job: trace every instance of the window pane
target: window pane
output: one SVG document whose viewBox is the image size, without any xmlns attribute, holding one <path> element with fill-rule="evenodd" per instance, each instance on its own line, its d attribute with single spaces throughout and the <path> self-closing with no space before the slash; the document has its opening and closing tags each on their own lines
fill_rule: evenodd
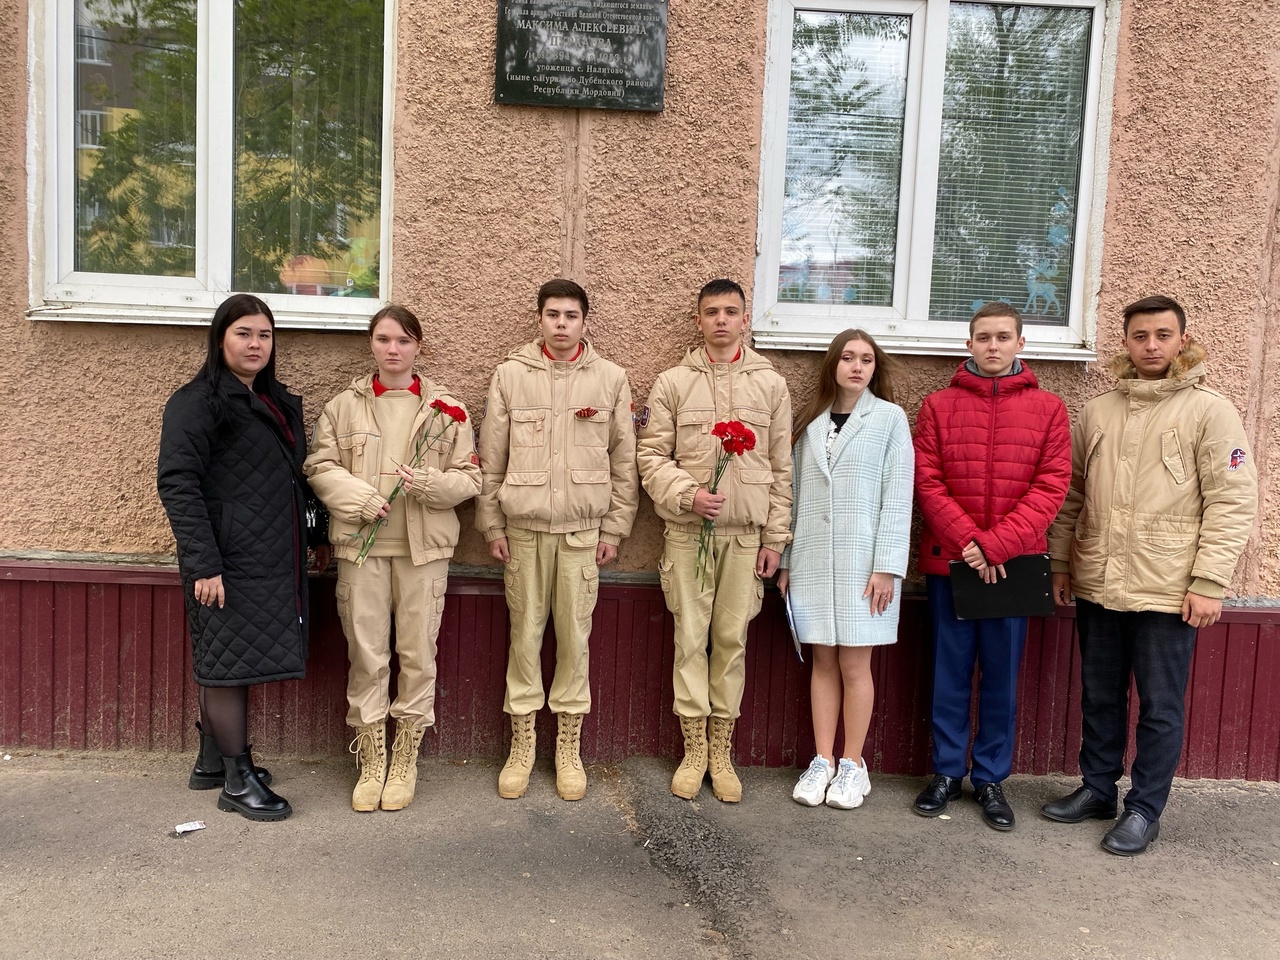
<svg viewBox="0 0 1280 960">
<path fill-rule="evenodd" d="M 1026 6 L 956 3 L 950 9 L 930 311 L 933 320 L 966 320 L 985 302 L 1004 300 L 1022 311 L 1029 322 L 1065 325 L 1072 281 L 1072 253 L 1077 230 L 1079 185 L 1091 16 L 1090 10 Z"/>
<path fill-rule="evenodd" d="M 130 0 L 78 0 L 76 7 L 76 226 L 75 269 L 80 271 L 193 277 L 195 264 L 195 186 L 196 108 L 195 0 L 170 0 L 141 7 Z"/>
<path fill-rule="evenodd" d="M 383 38 L 383 2 L 367 0 L 317 3 L 312 0 L 237 0 L 235 52 L 234 288 L 239 291 L 379 297 Z"/>
<path fill-rule="evenodd" d="M 888 306 L 892 301 L 905 107 L 910 17 L 797 11 L 794 19 L 779 287 L 779 301 Z"/>
</svg>

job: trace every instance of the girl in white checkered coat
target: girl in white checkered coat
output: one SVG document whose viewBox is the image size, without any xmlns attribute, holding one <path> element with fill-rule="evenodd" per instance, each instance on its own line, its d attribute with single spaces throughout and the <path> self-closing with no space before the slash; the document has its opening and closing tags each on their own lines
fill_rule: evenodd
<svg viewBox="0 0 1280 960">
<path fill-rule="evenodd" d="M 900 585 L 907 566 L 913 490 L 914 453 L 906 414 L 893 401 L 890 359 L 866 332 L 848 329 L 834 339 L 823 360 L 814 397 L 795 419 L 793 541 L 783 559 L 777 585 L 787 598 L 797 636 L 812 655 L 811 697 L 814 734 L 818 752 L 792 794 L 799 803 L 850 809 L 861 805 L 871 788 L 862 752 L 874 703 L 874 684 L 870 667 L 872 647 L 896 642 L 900 603 Z M 844 754 L 837 764 L 834 754 L 835 733 L 843 710 Z"/>
</svg>

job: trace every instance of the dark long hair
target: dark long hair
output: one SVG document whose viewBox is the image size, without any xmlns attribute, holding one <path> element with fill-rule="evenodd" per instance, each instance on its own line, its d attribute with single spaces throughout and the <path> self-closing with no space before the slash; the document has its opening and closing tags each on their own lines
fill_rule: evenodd
<svg viewBox="0 0 1280 960">
<path fill-rule="evenodd" d="M 226 332 L 234 322 L 244 317 L 260 314 L 268 319 L 274 334 L 275 320 L 269 306 L 261 299 L 251 294 L 234 294 L 222 302 L 217 308 L 209 330 L 206 359 L 198 378 L 204 380 L 208 388 L 216 422 L 220 425 L 226 422 L 235 408 L 229 402 L 236 378 L 226 365 L 223 355 L 222 344 Z M 273 334 L 271 354 L 265 366 L 256 375 L 252 389 L 255 393 L 267 395 L 281 410 L 285 410 L 287 392 L 275 375 L 277 350 Z"/>
<path fill-rule="evenodd" d="M 793 443 L 800 438 L 809 424 L 834 403 L 838 393 L 835 380 L 836 369 L 846 346 L 851 342 L 860 340 L 866 342 L 872 349 L 875 359 L 875 371 L 867 387 L 876 397 L 891 403 L 895 402 L 891 382 L 897 365 L 879 346 L 870 334 L 860 329 L 847 329 L 834 338 L 825 354 L 820 367 L 816 389 L 812 397 L 802 408 L 793 423 Z"/>
</svg>

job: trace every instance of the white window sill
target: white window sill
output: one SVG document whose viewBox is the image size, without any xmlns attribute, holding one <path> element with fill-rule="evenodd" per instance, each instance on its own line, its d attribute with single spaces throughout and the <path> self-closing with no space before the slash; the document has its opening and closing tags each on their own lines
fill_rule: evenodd
<svg viewBox="0 0 1280 960">
<path fill-rule="evenodd" d="M 888 353 L 902 355 L 953 356 L 969 356 L 964 341 L 953 338 L 876 335 L 876 343 Z M 826 351 L 834 335 L 828 333 L 814 333 L 771 331 L 753 334 L 753 343 L 757 349 L 774 349 Z M 1025 348 L 1019 353 L 1020 357 L 1031 359 L 1088 362 L 1098 359 L 1095 347 L 1055 343 L 1035 343 L 1028 339 Z"/>
<path fill-rule="evenodd" d="M 183 307 L 134 304 L 93 304 L 78 302 L 55 302 L 29 308 L 26 315 L 33 320 L 91 323 L 122 323 L 170 326 L 207 326 L 213 317 L 213 309 L 205 307 Z M 271 307 L 278 329 L 349 332 L 363 332 L 367 330 L 370 316 L 383 305 L 383 301 L 369 298 L 349 298 L 351 306 L 348 313 L 336 314 L 327 298 L 326 311 Z"/>
</svg>

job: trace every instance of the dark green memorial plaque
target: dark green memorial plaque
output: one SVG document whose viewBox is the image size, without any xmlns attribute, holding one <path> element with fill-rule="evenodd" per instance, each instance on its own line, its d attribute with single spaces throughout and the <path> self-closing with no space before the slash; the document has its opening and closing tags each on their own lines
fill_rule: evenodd
<svg viewBox="0 0 1280 960">
<path fill-rule="evenodd" d="M 661 111 L 663 106 L 666 36 L 668 11 L 666 0 L 498 0 L 495 100 L 499 103 L 648 111 Z"/>
</svg>

